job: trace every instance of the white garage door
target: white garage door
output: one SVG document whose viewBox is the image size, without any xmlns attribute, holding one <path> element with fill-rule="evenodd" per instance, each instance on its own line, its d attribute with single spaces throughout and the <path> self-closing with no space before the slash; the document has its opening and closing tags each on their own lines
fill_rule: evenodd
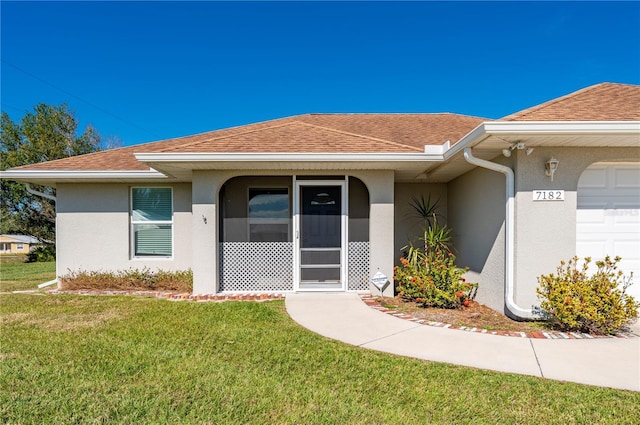
<svg viewBox="0 0 640 425">
<path fill-rule="evenodd" d="M 601 259 L 606 255 L 613 257 L 618 256 L 622 258 L 619 268 L 627 274 L 633 271 L 635 284 L 627 291 L 636 298 L 640 300 L 640 163 L 597 163 L 587 168 L 580 177 L 577 194 L 577 207 L 576 252 L 579 257 L 591 256 L 593 261 Z"/>
</svg>

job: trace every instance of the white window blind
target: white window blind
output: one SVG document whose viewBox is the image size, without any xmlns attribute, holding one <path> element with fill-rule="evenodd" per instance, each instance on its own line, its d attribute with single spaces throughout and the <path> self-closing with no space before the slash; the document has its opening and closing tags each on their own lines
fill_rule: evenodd
<svg viewBox="0 0 640 425">
<path fill-rule="evenodd" d="M 172 188 L 132 188 L 132 206 L 131 217 L 133 241 L 132 240 L 133 257 L 171 257 L 173 248 L 173 219 Z"/>
</svg>

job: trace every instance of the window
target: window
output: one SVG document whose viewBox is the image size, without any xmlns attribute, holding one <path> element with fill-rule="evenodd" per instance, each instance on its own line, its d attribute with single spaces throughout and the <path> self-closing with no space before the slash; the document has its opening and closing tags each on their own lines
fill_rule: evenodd
<svg viewBox="0 0 640 425">
<path fill-rule="evenodd" d="M 131 199 L 132 251 L 134 257 L 171 257 L 173 245 L 173 219 L 172 188 L 132 188 Z"/>
<path fill-rule="evenodd" d="M 290 240 L 289 234 L 290 224 L 289 199 L 288 189 L 284 188 L 278 189 L 259 189 L 249 188 L 248 213 L 249 241 L 256 242 L 285 242 Z"/>
<path fill-rule="evenodd" d="M 16 245 L 16 249 L 19 250 L 23 250 L 24 248 L 24 244 L 22 243 L 17 243 Z"/>
</svg>

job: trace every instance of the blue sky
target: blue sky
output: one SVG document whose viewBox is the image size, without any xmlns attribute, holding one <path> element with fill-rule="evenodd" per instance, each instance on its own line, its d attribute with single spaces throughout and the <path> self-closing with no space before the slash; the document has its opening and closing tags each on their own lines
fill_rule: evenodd
<svg viewBox="0 0 640 425">
<path fill-rule="evenodd" d="M 67 102 L 83 126 L 93 124 L 104 138 L 117 136 L 125 146 L 310 112 L 452 112 L 490 118 L 497 118 L 602 81 L 640 84 L 640 2 L 188 2 L 0 2 L 1 23 L 1 108 L 17 121 L 37 103 L 57 104 Z"/>
</svg>

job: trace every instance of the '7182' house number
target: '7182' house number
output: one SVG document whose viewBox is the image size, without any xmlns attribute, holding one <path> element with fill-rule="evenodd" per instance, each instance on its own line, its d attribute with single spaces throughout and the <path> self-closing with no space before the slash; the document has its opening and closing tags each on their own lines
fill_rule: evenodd
<svg viewBox="0 0 640 425">
<path fill-rule="evenodd" d="M 532 195 L 533 193 L 533 201 L 564 201 L 564 190 L 533 190 Z"/>
</svg>

